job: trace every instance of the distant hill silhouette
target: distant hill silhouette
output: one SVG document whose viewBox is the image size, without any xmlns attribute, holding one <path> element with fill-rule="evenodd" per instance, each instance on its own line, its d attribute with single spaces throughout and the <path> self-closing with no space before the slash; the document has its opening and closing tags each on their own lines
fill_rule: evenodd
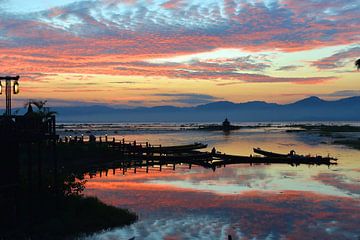
<svg viewBox="0 0 360 240">
<path fill-rule="evenodd" d="M 246 122 L 253 121 L 259 122 L 260 121 L 355 121 L 360 120 L 360 96 L 346 98 L 334 101 L 326 101 L 314 96 L 289 104 L 283 104 L 269 103 L 261 101 L 256 101 L 241 103 L 236 103 L 225 101 L 214 102 L 202 105 L 191 107 L 159 106 L 155 107 L 119 108 L 114 108 L 107 106 L 96 105 L 92 106 L 62 107 L 51 108 L 59 113 L 58 116 L 59 121 L 68 122 L 221 122 L 226 116 L 232 121 L 242 121 Z"/>
</svg>

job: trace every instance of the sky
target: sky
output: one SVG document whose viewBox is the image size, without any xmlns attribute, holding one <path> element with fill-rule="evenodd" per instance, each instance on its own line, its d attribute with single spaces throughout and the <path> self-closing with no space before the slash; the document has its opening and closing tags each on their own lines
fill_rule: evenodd
<svg viewBox="0 0 360 240">
<path fill-rule="evenodd" d="M 288 103 L 313 95 L 329 100 L 360 95 L 360 73 L 355 70 L 354 61 L 360 57 L 360 0 L 216 0 L 207 1 L 203 0 L 91 0 L 87 1 L 61 0 L 0 0 L 0 75 L 20 75 L 20 94 L 14 97 L 14 105 L 21 106 L 29 99 L 46 99 L 54 106 L 105 104 L 117 107 L 124 106 L 153 106 L 164 105 L 191 106 L 216 101 L 244 102 L 258 100 L 280 103 Z M 0 101 L 0 108 L 4 108 L 4 101 Z"/>
</svg>

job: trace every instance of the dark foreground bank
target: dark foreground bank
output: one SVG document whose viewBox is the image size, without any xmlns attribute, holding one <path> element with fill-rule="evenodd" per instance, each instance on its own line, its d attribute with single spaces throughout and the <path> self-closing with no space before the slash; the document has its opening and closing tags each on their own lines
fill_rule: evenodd
<svg viewBox="0 0 360 240">
<path fill-rule="evenodd" d="M 19 152 L 19 166 L 17 172 L 10 168 L 6 169 L 6 174 L 4 173 L 1 178 L 3 183 L 14 175 L 17 175 L 17 181 L 6 181 L 12 184 L 1 184 L 0 189 L 0 240 L 11 239 L 72 239 L 78 236 L 94 233 L 106 229 L 125 226 L 134 223 L 137 219 L 137 215 L 127 210 L 114 207 L 105 204 L 93 197 L 86 197 L 82 195 L 86 182 L 83 178 L 83 175 L 86 171 L 86 151 L 82 152 L 78 150 L 78 154 L 74 154 L 75 150 L 71 146 L 57 149 L 59 150 L 57 172 L 54 171 L 53 162 L 46 146 L 44 148 L 41 155 L 41 165 L 39 162 L 40 154 L 36 154 L 37 146 L 21 146 L 15 150 Z M 100 149 L 95 149 L 98 154 L 103 153 Z M 9 149 L 0 148 L 4 152 Z M 8 159 L 5 154 L 4 163 Z M 27 157 L 31 152 L 31 158 Z M 75 169 L 77 174 L 73 173 Z M 72 152 L 73 157 L 70 157 Z"/>
<path fill-rule="evenodd" d="M 126 210 L 107 205 L 92 197 L 85 197 L 76 195 L 56 197 L 43 194 L 35 197 L 31 200 L 25 201 L 18 205 L 18 209 L 19 213 L 16 222 L 12 222 L 11 219 L 2 218 L 0 225 L 1 239 L 71 239 L 80 235 L 93 233 L 105 229 L 120 227 L 134 223 L 137 219 L 136 215 Z M 2 202 L 2 207 L 10 204 Z M 2 211 L 3 216 L 7 211 Z"/>
</svg>

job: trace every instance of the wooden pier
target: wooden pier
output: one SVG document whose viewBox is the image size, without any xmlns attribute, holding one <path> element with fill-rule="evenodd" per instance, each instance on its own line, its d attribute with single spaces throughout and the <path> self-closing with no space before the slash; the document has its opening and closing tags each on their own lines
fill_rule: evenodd
<svg viewBox="0 0 360 240">
<path fill-rule="evenodd" d="M 328 166 L 338 164 L 330 158 L 315 158 L 317 157 L 295 159 L 288 157 L 277 157 L 255 156 L 251 155 L 247 156 L 243 156 L 223 154 L 217 152 L 199 151 L 201 149 L 207 148 L 206 144 L 199 143 L 171 146 L 154 145 L 147 142 L 130 141 L 123 139 L 110 139 L 106 136 L 96 138 L 94 137 L 85 138 L 83 136 L 79 137 L 68 137 L 59 140 L 59 145 L 70 145 L 81 148 L 83 147 L 90 149 L 102 148 L 102 151 L 111 152 L 115 155 L 111 160 L 97 161 L 92 165 L 90 164 L 83 165 L 82 172 L 90 172 L 97 168 L 100 171 L 106 169 L 120 168 L 124 174 L 129 171 L 137 172 L 137 169 L 145 169 L 148 173 L 148 169 L 157 166 L 160 172 L 164 166 L 171 166 L 175 171 L 176 165 L 188 165 L 190 169 L 192 165 L 195 165 L 214 170 L 217 168 L 232 164 L 247 164 L 252 165 L 265 164 L 288 164 L 292 166 L 297 166 L 302 164 L 311 165 L 326 165 Z"/>
</svg>

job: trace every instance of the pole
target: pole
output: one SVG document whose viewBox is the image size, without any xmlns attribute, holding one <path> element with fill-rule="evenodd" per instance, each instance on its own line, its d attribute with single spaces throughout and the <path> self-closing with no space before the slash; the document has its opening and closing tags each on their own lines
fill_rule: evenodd
<svg viewBox="0 0 360 240">
<path fill-rule="evenodd" d="M 12 116 L 11 115 L 11 81 L 10 79 L 6 79 L 5 93 L 6 97 L 6 110 L 5 115 L 8 117 Z"/>
<path fill-rule="evenodd" d="M 11 82 L 12 80 L 16 81 L 19 80 L 20 77 L 19 76 L 13 77 L 8 76 L 2 77 L 0 75 L 0 80 L 5 80 L 5 86 L 6 104 L 6 109 L 5 116 L 10 117 L 11 115 L 11 91 L 12 93 Z"/>
</svg>

